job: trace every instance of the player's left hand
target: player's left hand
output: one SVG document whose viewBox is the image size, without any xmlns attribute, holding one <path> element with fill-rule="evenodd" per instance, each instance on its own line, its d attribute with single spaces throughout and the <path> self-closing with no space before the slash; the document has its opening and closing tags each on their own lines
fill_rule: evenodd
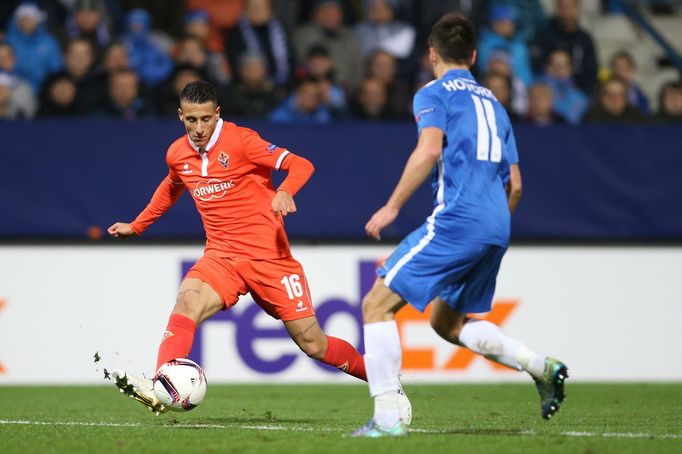
<svg viewBox="0 0 682 454">
<path fill-rule="evenodd" d="M 278 190 L 276 194 L 272 201 L 272 209 L 275 215 L 279 215 L 286 216 L 289 214 L 293 214 L 297 211 L 295 203 L 292 196 L 287 192 L 282 190 Z"/>
<path fill-rule="evenodd" d="M 396 218 L 399 212 L 397 209 L 385 205 L 378 210 L 370 219 L 365 226 L 365 230 L 367 235 L 377 240 L 381 239 L 380 233 L 384 228 L 392 223 Z"/>
</svg>

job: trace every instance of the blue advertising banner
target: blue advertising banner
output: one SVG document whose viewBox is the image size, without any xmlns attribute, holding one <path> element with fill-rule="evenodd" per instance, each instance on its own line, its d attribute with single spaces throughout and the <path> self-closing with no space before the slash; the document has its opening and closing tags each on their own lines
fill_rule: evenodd
<svg viewBox="0 0 682 454">
<path fill-rule="evenodd" d="M 682 239 L 682 128 L 674 126 L 561 126 L 538 128 L 518 124 L 515 129 L 519 146 L 525 193 L 513 222 L 513 237 L 517 239 L 639 240 Z M 166 176 L 165 157 L 166 147 L 184 132 L 179 122 L 149 120 L 130 122 L 91 119 L 0 123 L 0 154 L 5 171 L 0 182 L 0 238 L 79 238 L 94 237 L 115 221 L 130 221 L 144 208 L 159 182 Z M 365 238 L 363 227 L 369 217 L 389 196 L 416 141 L 416 130 L 412 123 L 343 123 L 321 126 L 284 126 L 249 122 L 264 138 L 310 159 L 317 166 L 315 175 L 297 197 L 298 213 L 286 220 L 290 237 L 321 240 Z M 175 207 L 145 233 L 147 238 L 203 238 L 203 229 L 189 197 L 183 196 Z M 429 185 L 424 185 L 404 208 L 395 224 L 385 231 L 384 237 L 398 239 L 420 225 L 432 209 Z"/>
</svg>

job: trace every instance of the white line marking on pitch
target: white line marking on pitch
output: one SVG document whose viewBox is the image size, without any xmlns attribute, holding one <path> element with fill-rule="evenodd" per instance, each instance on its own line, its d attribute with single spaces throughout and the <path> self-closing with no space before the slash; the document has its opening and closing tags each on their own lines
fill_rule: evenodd
<svg viewBox="0 0 682 454">
<path fill-rule="evenodd" d="M 542 434 L 534 431 L 503 431 L 498 434 L 490 434 L 505 436 L 515 435 L 520 436 L 537 436 L 544 435 L 551 436 L 586 437 L 622 438 L 682 439 L 682 434 L 619 433 L 615 432 L 582 432 L 572 431 Z M 163 428 L 210 429 L 227 429 L 285 431 L 314 432 L 337 432 L 337 429 L 274 425 L 215 424 L 167 424 L 156 427 Z M 141 427 L 143 423 L 86 422 L 80 421 L 41 421 L 19 420 L 8 420 L 0 419 L 0 425 L 62 426 L 99 427 Z M 452 434 L 456 432 L 447 430 L 423 429 L 413 428 L 409 432 L 428 434 Z M 473 431 L 470 435 L 481 435 Z M 462 430 L 459 434 L 467 434 Z"/>
</svg>

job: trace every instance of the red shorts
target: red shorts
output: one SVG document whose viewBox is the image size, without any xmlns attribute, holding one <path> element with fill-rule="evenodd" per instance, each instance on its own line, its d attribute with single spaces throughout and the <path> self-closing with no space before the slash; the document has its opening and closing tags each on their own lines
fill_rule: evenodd
<svg viewBox="0 0 682 454">
<path fill-rule="evenodd" d="M 186 277 L 198 279 L 209 284 L 219 295 L 226 309 L 236 304 L 240 295 L 250 293 L 256 303 L 273 318 L 288 321 L 309 317 L 315 314 L 312 304 L 308 283 L 301 264 L 292 257 L 264 260 L 256 260 L 245 258 L 225 258 L 210 254 L 202 256 L 188 272 Z"/>
</svg>

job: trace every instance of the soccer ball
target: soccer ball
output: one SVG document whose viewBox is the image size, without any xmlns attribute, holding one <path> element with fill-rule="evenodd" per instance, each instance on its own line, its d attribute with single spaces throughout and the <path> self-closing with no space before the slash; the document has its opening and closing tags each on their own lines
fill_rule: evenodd
<svg viewBox="0 0 682 454">
<path fill-rule="evenodd" d="M 153 382 L 154 393 L 161 403 L 167 408 L 174 411 L 188 411 L 194 408 L 200 404 L 204 398 L 206 392 L 207 384 L 205 375 L 201 367 L 193 361 L 183 358 L 179 358 L 167 362 L 158 369 Z"/>
</svg>

